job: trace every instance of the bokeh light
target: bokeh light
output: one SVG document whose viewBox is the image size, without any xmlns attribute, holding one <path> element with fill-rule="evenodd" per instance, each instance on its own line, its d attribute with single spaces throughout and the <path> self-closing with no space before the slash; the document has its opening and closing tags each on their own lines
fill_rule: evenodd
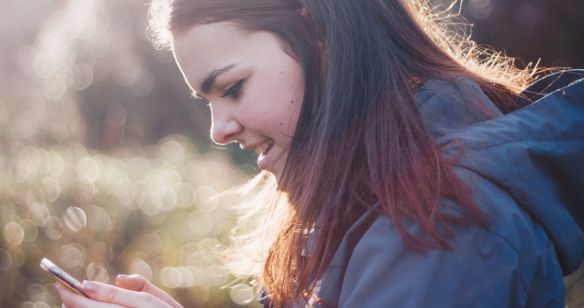
<svg viewBox="0 0 584 308">
<path fill-rule="evenodd" d="M 100 174 L 101 169 L 100 166 L 96 160 L 89 157 L 84 157 L 79 160 L 76 167 L 77 176 L 87 182 L 91 182 L 92 183 L 96 181 Z"/>
<path fill-rule="evenodd" d="M 201 238 L 208 234 L 212 231 L 214 226 L 214 222 L 212 216 L 204 212 L 193 212 L 189 217 L 188 221 L 186 223 L 188 229 L 193 236 L 198 236 Z"/>
<path fill-rule="evenodd" d="M 101 232 L 99 231 L 107 232 L 112 230 L 114 226 L 113 225 L 113 221 L 110 215 L 106 210 L 100 207 L 91 205 L 87 207 L 87 223 L 89 227 L 96 231 Z"/>
<path fill-rule="evenodd" d="M 131 273 L 138 274 L 142 276 L 146 279 L 148 280 L 152 280 L 153 278 L 153 272 L 151 267 L 149 264 L 142 260 L 135 260 L 131 265 L 129 269 L 130 274 Z"/>
<path fill-rule="evenodd" d="M 203 211 L 212 211 L 216 209 L 219 201 L 217 191 L 211 187 L 207 186 L 203 186 L 198 188 L 195 193 L 195 207 Z"/>
<path fill-rule="evenodd" d="M 87 279 L 91 280 L 100 281 L 98 282 L 108 283 L 110 279 L 109 280 L 109 275 L 108 271 L 105 266 L 99 263 L 91 263 L 87 266 L 86 271 L 86 275 Z"/>
<path fill-rule="evenodd" d="M 50 203 L 55 201 L 60 196 L 61 190 L 59 183 L 53 178 L 51 177 L 46 177 L 41 180 L 41 188 L 40 192 L 41 192 L 45 201 Z"/>
<path fill-rule="evenodd" d="M 160 272 L 160 279 L 163 285 L 168 288 L 177 288 L 181 286 L 183 279 L 181 271 L 178 268 L 174 267 L 164 267 Z"/>
<path fill-rule="evenodd" d="M 468 6 L 470 14 L 474 17 L 480 19 L 485 19 L 489 17 L 493 12 L 494 11 L 495 1 L 493 0 L 469 0 L 469 2 Z"/>
<path fill-rule="evenodd" d="M 24 229 L 21 224 L 20 224 L 16 222 L 12 221 L 5 224 L 3 229 L 4 239 L 9 245 L 16 246 L 20 245 L 24 239 Z"/>
<path fill-rule="evenodd" d="M 85 248 L 81 244 L 75 243 L 70 244 L 66 244 L 60 247 L 58 257 L 58 261 L 61 266 L 66 269 L 73 269 L 75 270 L 81 268 L 85 264 L 86 255 Z"/>
<path fill-rule="evenodd" d="M 63 228 L 63 224 L 59 218 L 54 216 L 49 216 L 47 222 L 44 226 L 44 231 L 46 236 L 52 240 L 56 240 L 60 239 L 64 232 Z"/>
<path fill-rule="evenodd" d="M 64 223 L 66 227 L 73 231 L 79 231 L 85 227 L 87 223 L 87 219 L 86 214 L 84 210 L 78 207 L 70 207 L 66 209 L 65 214 L 63 218 Z"/>
<path fill-rule="evenodd" d="M 239 284 L 230 288 L 230 296 L 232 300 L 236 303 L 240 305 L 245 305 L 249 303 L 255 299 L 255 294 L 253 288 L 248 285 L 244 284 Z"/>
<path fill-rule="evenodd" d="M 29 205 L 29 212 L 31 216 L 38 226 L 44 226 L 50 219 L 48 209 L 46 205 L 42 203 L 33 203 Z"/>
</svg>

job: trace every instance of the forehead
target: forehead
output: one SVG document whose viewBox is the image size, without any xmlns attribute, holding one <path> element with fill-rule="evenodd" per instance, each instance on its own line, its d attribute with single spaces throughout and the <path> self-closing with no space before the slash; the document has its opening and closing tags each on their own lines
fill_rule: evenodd
<svg viewBox="0 0 584 308">
<path fill-rule="evenodd" d="M 264 31 L 250 31 L 233 22 L 219 22 L 215 23 L 196 25 L 184 31 L 175 34 L 173 44 L 173 52 L 176 60 L 185 78 L 195 91 L 206 75 L 215 70 L 233 64 L 239 64 L 249 67 L 269 66 L 274 64 L 272 58 L 283 52 L 283 48 L 279 40 L 274 34 Z"/>
<path fill-rule="evenodd" d="M 230 22 L 216 22 L 218 23 L 203 24 L 197 25 L 175 34 L 172 49 L 176 59 L 183 65 L 203 64 L 206 63 L 210 65 L 230 54 L 228 51 L 233 50 L 245 51 L 244 44 L 250 33 L 234 23 Z"/>
</svg>

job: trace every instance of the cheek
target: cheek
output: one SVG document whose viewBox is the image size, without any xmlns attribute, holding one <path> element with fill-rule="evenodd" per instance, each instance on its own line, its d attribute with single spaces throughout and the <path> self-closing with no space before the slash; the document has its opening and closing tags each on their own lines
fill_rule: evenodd
<svg viewBox="0 0 584 308">
<path fill-rule="evenodd" d="M 253 79 L 255 80 L 250 80 L 249 87 L 244 95 L 246 102 L 246 111 L 253 119 L 254 123 L 270 130 L 275 131 L 279 134 L 289 137 L 294 133 L 301 107 L 304 94 L 304 82 L 302 70 L 299 65 L 294 62 L 282 63 L 281 61 L 279 67 L 264 67 L 266 70 L 257 71 Z"/>
<path fill-rule="evenodd" d="M 246 109 L 251 111 L 261 117 L 265 117 L 264 120 L 275 119 L 273 118 L 285 119 L 288 123 L 291 118 L 295 120 L 300 110 L 304 93 L 303 90 L 303 84 L 298 84 L 298 78 L 282 78 L 276 79 L 269 76 L 262 79 L 258 82 L 253 83 L 244 95 Z"/>
<path fill-rule="evenodd" d="M 300 111 L 302 106 L 304 95 L 304 81 L 302 76 L 299 72 L 290 77 L 287 98 L 282 103 L 286 108 L 289 121 L 289 125 L 288 129 L 293 133 L 295 129 L 297 124 Z"/>
<path fill-rule="evenodd" d="M 280 72 L 282 83 L 282 87 L 281 91 L 286 94 L 287 99 L 290 106 L 288 107 L 293 107 L 297 106 L 301 104 L 304 93 L 304 79 L 302 70 L 299 65 L 294 62 L 287 64 L 284 70 Z"/>
<path fill-rule="evenodd" d="M 273 119 L 274 123 L 273 124 L 281 133 L 287 136 L 291 136 L 294 132 L 298 119 L 302 103 L 303 93 L 302 88 L 297 85 L 294 78 L 281 79 L 282 82 L 272 88 L 270 95 L 273 99 L 269 102 L 270 104 L 271 114 L 269 119 Z"/>
</svg>

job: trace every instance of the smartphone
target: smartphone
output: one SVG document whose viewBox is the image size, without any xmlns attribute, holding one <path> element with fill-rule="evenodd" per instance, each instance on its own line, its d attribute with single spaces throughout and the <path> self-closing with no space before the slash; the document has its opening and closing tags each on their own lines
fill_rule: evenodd
<svg viewBox="0 0 584 308">
<path fill-rule="evenodd" d="M 83 291 L 83 287 L 81 282 L 80 282 L 72 276 L 56 265 L 47 258 L 43 258 L 40 263 L 40 267 L 52 275 L 66 286 L 75 292 L 83 296 L 88 297 Z"/>
</svg>

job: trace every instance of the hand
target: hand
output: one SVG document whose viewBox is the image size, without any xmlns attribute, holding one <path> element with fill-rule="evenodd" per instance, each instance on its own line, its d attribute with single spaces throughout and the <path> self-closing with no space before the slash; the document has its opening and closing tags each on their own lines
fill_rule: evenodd
<svg viewBox="0 0 584 308">
<path fill-rule="evenodd" d="M 134 307 L 139 307 L 152 308 L 156 307 L 167 308 L 181 308 L 183 307 L 162 291 L 152 286 L 156 290 L 166 295 L 171 300 L 171 304 L 150 293 L 139 291 L 134 291 L 114 286 L 92 281 L 84 281 L 83 285 L 85 293 L 91 298 L 84 297 L 72 291 L 59 283 L 57 285 L 57 290 L 63 301 L 63 306 L 70 308 L 80 307 L 109 308 Z"/>
<path fill-rule="evenodd" d="M 169 305 L 174 308 L 182 308 L 182 305 L 181 305 L 169 295 L 165 292 L 157 287 L 149 281 L 142 276 L 137 274 L 127 275 L 121 274 L 116 277 L 116 285 L 121 288 L 129 290 L 148 293 L 160 299 Z"/>
</svg>

